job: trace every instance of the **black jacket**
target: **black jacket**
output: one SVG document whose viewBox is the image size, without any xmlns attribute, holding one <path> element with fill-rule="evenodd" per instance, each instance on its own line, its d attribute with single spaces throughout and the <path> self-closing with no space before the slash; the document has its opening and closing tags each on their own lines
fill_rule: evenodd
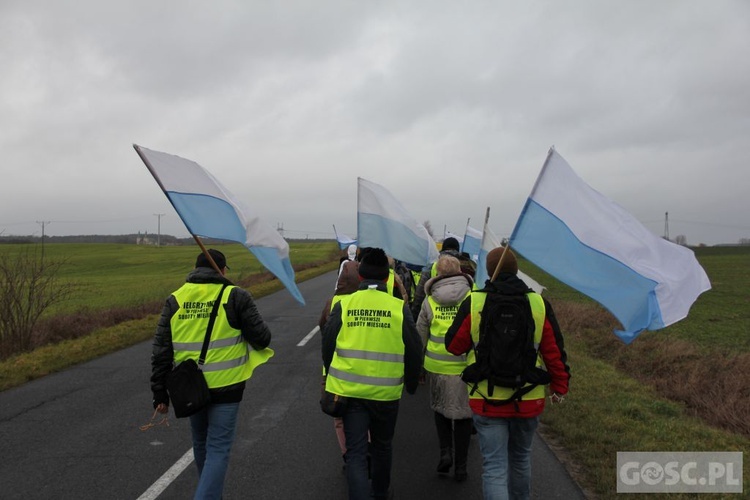
<svg viewBox="0 0 750 500">
<path fill-rule="evenodd" d="M 179 309 L 176 299 L 172 294 L 166 301 L 161 314 L 153 341 L 151 386 L 154 407 L 161 403 L 170 404 L 166 388 L 166 378 L 174 364 L 174 355 L 172 343 L 171 318 Z M 250 293 L 242 288 L 236 287 L 231 289 L 225 308 L 228 321 L 230 326 L 241 331 L 243 337 L 253 348 L 262 349 L 269 346 L 271 339 L 271 332 L 259 313 Z M 198 267 L 189 273 L 185 282 L 201 284 L 210 283 L 233 285 L 230 281 L 212 268 Z M 245 382 L 211 390 L 211 401 L 215 403 L 227 403 L 241 401 Z"/>
</svg>

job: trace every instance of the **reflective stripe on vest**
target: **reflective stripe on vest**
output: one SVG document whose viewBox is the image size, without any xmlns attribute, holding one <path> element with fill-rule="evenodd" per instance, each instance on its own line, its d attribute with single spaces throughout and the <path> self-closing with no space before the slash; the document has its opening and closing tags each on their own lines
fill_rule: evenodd
<svg viewBox="0 0 750 500">
<path fill-rule="evenodd" d="M 456 356 L 447 351 L 445 345 L 445 335 L 457 313 L 463 298 L 459 303 L 452 306 L 443 306 L 437 303 L 431 295 L 427 297 L 432 313 L 432 320 L 430 324 L 430 334 L 427 342 L 424 361 L 424 369 L 433 373 L 449 375 L 458 375 L 467 367 L 465 355 Z M 471 292 L 467 291 L 466 296 Z"/>
<path fill-rule="evenodd" d="M 273 355 L 273 351 L 267 348 L 260 351 L 253 350 L 243 339 L 240 331 L 231 327 L 228 322 L 224 306 L 228 300 L 233 286 L 229 286 L 224 290 L 218 310 L 206 356 L 205 364 L 201 367 L 209 388 L 217 388 L 232 385 L 249 379 L 257 366 L 264 363 Z M 190 358 L 198 360 L 202 348 L 211 311 L 222 285 L 218 284 L 206 284 L 186 283 L 173 294 L 179 307 L 170 320 L 175 364 Z"/>
<path fill-rule="evenodd" d="M 530 292 L 525 295 L 529 301 L 534 323 L 534 348 L 538 351 L 541 341 L 546 312 L 543 299 L 540 295 L 534 292 Z M 481 319 L 481 314 L 487 296 L 487 292 L 473 291 L 471 295 L 471 337 L 475 346 L 479 340 L 479 327 Z M 510 388 L 495 386 L 492 397 L 487 399 L 498 400 L 504 400 L 510 398 L 515 391 Z M 545 386 L 539 385 L 520 398 L 524 400 L 544 399 L 545 395 Z M 488 385 L 486 380 L 479 382 L 477 391 L 470 395 L 470 399 L 483 399 L 481 394 L 488 395 Z M 474 349 L 470 349 L 467 358 L 467 363 L 472 365 L 476 360 Z M 541 368 L 543 366 L 541 354 L 537 354 L 536 366 Z M 468 386 L 469 392 L 473 388 L 473 384 Z"/>
<path fill-rule="evenodd" d="M 404 301 L 373 287 L 343 296 L 340 302 L 342 326 L 337 338 L 336 347 L 326 380 L 326 389 L 330 392 L 344 396 L 383 401 L 391 401 L 400 399 L 403 387 L 404 365 L 404 347 L 402 330 Z"/>
</svg>

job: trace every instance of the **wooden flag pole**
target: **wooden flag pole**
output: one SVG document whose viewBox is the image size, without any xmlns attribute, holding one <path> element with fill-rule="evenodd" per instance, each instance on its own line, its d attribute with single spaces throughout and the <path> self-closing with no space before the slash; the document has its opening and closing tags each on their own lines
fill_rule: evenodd
<svg viewBox="0 0 750 500">
<path fill-rule="evenodd" d="M 508 244 L 503 251 L 497 265 L 496 266 L 490 279 L 490 282 L 494 281 L 498 274 L 502 264 L 505 258 L 506 252 L 510 246 Z M 482 247 L 484 244 L 484 234 L 488 225 L 490 209 L 491 208 L 487 207 L 485 222 L 485 231 L 484 229 L 483 234 Z"/>
<path fill-rule="evenodd" d="M 492 276 L 490 280 L 491 282 L 495 280 L 498 274 L 507 253 L 510 248 L 508 244 L 507 243 L 505 247 L 503 247 L 503 251 L 499 260 L 495 268 Z"/>
<path fill-rule="evenodd" d="M 207 258 L 214 270 L 218 272 L 223 275 L 222 270 L 219 269 L 218 266 L 210 254 L 210 253 L 203 244 L 199 237 L 193 234 L 191 234 L 201 249 L 203 253 Z"/>
</svg>

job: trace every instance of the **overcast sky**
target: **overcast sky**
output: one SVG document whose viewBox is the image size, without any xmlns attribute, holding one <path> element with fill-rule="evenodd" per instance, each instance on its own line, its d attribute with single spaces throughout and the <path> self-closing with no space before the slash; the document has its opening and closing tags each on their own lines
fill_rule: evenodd
<svg viewBox="0 0 750 500">
<path fill-rule="evenodd" d="M 516 1 L 203 1 L 1 0 L 0 5 L 0 235 L 26 235 L 46 235 L 156 233 L 160 213 L 161 233 L 187 237 L 188 232 L 131 145 L 135 144 L 198 161 L 271 226 L 283 226 L 288 237 L 333 238 L 333 228 L 352 237 L 356 234 L 357 176 L 385 186 L 420 222 L 429 221 L 438 240 L 446 230 L 463 235 L 467 220 L 479 230 L 490 206 L 490 225 L 499 236 L 509 236 L 552 144 L 590 186 L 617 202 L 658 235 L 664 235 L 667 211 L 670 237 L 685 235 L 689 244 L 733 243 L 750 236 L 750 167 L 750 2 L 742 0 Z"/>
</svg>

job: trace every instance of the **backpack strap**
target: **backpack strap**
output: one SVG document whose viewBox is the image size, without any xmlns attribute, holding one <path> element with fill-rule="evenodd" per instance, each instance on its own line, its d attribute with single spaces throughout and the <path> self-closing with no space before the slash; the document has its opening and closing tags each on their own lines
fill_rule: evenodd
<svg viewBox="0 0 750 500">
<path fill-rule="evenodd" d="M 224 283 L 217 298 L 214 302 L 207 327 L 198 362 L 199 367 L 205 363 L 205 358 L 206 358 L 211 335 L 220 304 L 224 291 L 229 284 Z"/>
</svg>

